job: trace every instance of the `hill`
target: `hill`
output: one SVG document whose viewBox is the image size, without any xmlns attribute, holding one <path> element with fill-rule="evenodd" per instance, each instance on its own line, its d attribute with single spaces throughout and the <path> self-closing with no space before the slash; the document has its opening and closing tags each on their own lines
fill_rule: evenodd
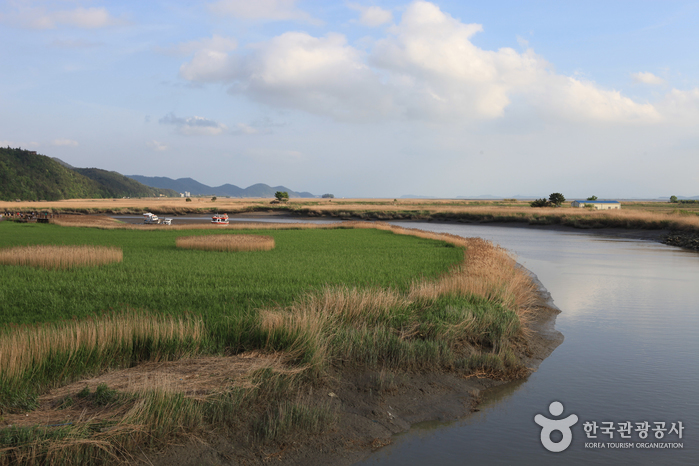
<svg viewBox="0 0 699 466">
<path fill-rule="evenodd" d="M 172 191 L 150 188 L 116 173 L 98 169 L 72 169 L 49 157 L 30 151 L 6 147 L 0 149 L 0 200 L 43 200 L 52 201 L 71 198 L 149 197 L 162 195 L 177 195 Z"/>
<path fill-rule="evenodd" d="M 216 187 L 207 186 L 191 178 L 185 178 L 173 179 L 166 177 L 152 177 L 137 175 L 128 175 L 128 177 L 145 185 L 162 189 L 171 189 L 181 193 L 190 192 L 192 196 L 203 195 L 209 195 L 235 197 L 252 197 L 273 198 L 276 191 L 286 191 L 293 198 L 312 198 L 316 196 L 308 192 L 297 192 L 283 186 L 272 187 L 268 185 L 260 183 L 245 188 L 241 188 L 231 184 L 226 184 Z"/>
<path fill-rule="evenodd" d="M 170 197 L 179 196 L 179 193 L 170 189 L 160 189 L 147 186 L 123 175 L 117 172 L 104 170 L 96 168 L 74 168 L 74 171 L 98 183 L 101 187 L 102 197 L 149 197 L 162 195 Z"/>
</svg>

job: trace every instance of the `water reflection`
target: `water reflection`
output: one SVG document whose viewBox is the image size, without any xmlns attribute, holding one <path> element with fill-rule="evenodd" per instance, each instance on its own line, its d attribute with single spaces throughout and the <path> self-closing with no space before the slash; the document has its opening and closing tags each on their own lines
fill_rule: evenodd
<svg viewBox="0 0 699 466">
<path fill-rule="evenodd" d="M 589 235 L 584 233 L 507 227 L 410 223 L 412 227 L 461 235 L 485 237 L 515 252 L 519 262 L 534 272 L 551 293 L 556 305 L 564 311 L 557 318 L 556 327 L 566 339 L 529 379 L 498 387 L 485 393 L 481 411 L 461 421 L 449 424 L 430 424 L 427 430 L 421 426 L 395 438 L 394 444 L 378 452 L 360 464 L 370 465 L 557 464 L 699 464 L 699 402 L 695 392 L 699 381 L 699 280 L 699 254 L 651 242 Z M 585 448 L 586 437 L 581 424 L 587 420 L 622 422 L 684 422 L 684 439 L 668 436 L 667 441 L 682 441 L 684 448 L 670 450 L 614 449 L 594 450 Z M 566 415 L 574 412 L 581 419 L 573 429 L 573 445 L 562 453 L 550 453 L 543 448 L 539 440 L 540 427 L 532 421 L 536 414 L 547 414 L 547 405 L 556 400 L 564 403 Z M 596 442 L 619 442 L 619 433 L 613 438 L 598 438 Z"/>
</svg>

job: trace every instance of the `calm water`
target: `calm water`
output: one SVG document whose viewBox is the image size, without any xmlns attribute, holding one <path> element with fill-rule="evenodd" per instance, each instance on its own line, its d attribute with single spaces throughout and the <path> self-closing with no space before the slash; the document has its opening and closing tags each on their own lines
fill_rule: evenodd
<svg viewBox="0 0 699 466">
<path fill-rule="evenodd" d="M 360 464 L 367 465 L 564 464 L 652 464 L 699 465 L 699 254 L 650 242 L 607 238 L 577 233 L 505 227 L 423 224 L 412 223 L 406 226 L 466 236 L 480 236 L 491 240 L 516 253 L 519 262 L 536 274 L 549 291 L 561 312 L 555 325 L 566 339 L 529 379 L 497 388 L 488 393 L 481 411 L 461 421 L 447 424 L 432 423 L 416 426 L 408 433 L 395 437 L 394 444 L 381 450 Z M 572 427 L 573 439 L 571 446 L 561 453 L 547 452 L 539 440 L 541 429 L 534 421 L 536 413 L 550 417 L 548 405 L 559 400 L 565 408 L 562 418 L 574 412 L 580 420 Z M 632 429 L 631 439 L 619 439 L 618 422 L 640 422 L 666 422 L 666 428 L 679 421 L 684 424 L 683 438 L 667 433 L 662 440 L 655 440 L 652 430 L 645 441 Z M 609 443 L 680 442 L 684 449 L 585 449 L 586 442 Z M 614 438 L 597 431 L 597 439 L 587 439 L 582 424 L 587 421 L 614 422 Z"/>
</svg>

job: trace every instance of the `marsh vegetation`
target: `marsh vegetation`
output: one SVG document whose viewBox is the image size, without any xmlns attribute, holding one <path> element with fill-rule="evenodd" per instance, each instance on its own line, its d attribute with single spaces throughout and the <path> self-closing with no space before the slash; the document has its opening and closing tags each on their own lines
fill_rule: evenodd
<svg viewBox="0 0 699 466">
<path fill-rule="evenodd" d="M 0 267 L 3 287 L 0 340 L 0 404 L 7 427 L 0 431 L 1 462 L 8 464 L 19 461 L 93 463 L 128 457 L 136 446 L 146 447 L 224 426 L 259 442 L 276 441 L 296 432 L 319 433 L 331 426 L 335 416 L 329 406 L 309 402 L 302 394 L 342 370 L 451 371 L 487 373 L 505 379 L 527 374 L 519 356 L 526 349 L 527 315 L 536 298 L 536 288 L 507 252 L 488 242 L 376 224 L 355 223 L 282 229 L 278 226 L 236 225 L 240 234 L 204 229 L 197 236 L 210 244 L 226 238 L 267 236 L 275 241 L 274 250 L 222 253 L 177 247 L 180 229 L 132 228 L 79 228 L 2 222 L 0 228 L 3 246 L 26 246 L 51 243 L 72 243 L 121 248 L 124 261 L 99 267 L 47 270 L 8 265 Z M 167 389 L 157 378 L 134 387 L 102 388 L 108 401 L 100 405 L 95 397 L 79 396 L 79 381 L 104 373 L 156 361 L 178 361 L 215 357 L 245 365 L 237 375 L 221 379 L 214 390 Z M 54 419 L 49 427 L 36 425 L 37 419 Z M 54 392 L 62 388 L 68 391 L 59 397 Z M 102 385 L 93 383 L 90 394 Z"/>
</svg>

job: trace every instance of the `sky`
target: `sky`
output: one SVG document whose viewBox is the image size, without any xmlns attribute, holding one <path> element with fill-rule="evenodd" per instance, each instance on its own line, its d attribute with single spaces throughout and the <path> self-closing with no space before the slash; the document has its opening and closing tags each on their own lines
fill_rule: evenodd
<svg viewBox="0 0 699 466">
<path fill-rule="evenodd" d="M 259 183 L 339 197 L 395 197 L 413 195 L 453 198 L 484 195 L 545 197 L 559 191 L 567 197 L 644 198 L 699 196 L 699 2 L 678 0 L 532 1 L 403 1 L 229 0 L 195 1 L 3 0 L 0 4 L 0 146 L 20 147 L 58 158 L 78 167 L 96 167 L 131 175 L 189 177 L 214 187 L 228 182 L 243 187 Z"/>
</svg>

